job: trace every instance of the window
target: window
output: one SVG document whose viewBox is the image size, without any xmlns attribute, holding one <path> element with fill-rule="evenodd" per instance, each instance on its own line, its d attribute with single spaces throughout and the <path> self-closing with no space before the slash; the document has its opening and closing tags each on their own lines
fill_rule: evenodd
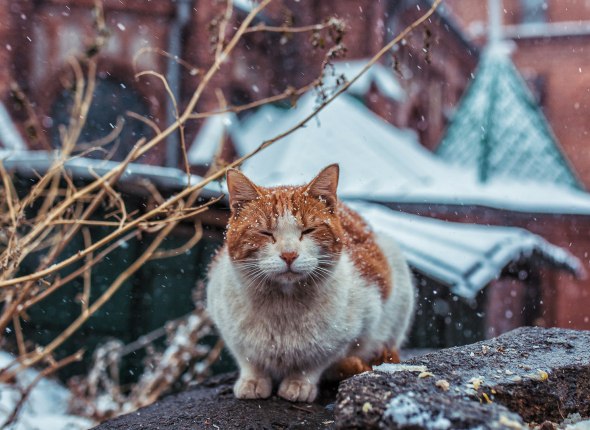
<svg viewBox="0 0 590 430">
<path fill-rule="evenodd" d="M 134 145 L 139 139 L 152 133 L 149 127 L 141 121 L 131 120 L 123 116 L 128 110 L 145 117 L 149 117 L 149 110 L 139 95 L 130 86 L 111 78 L 97 78 L 96 85 L 87 121 L 83 128 L 79 139 L 78 152 L 84 151 L 104 140 L 101 146 L 103 150 L 89 152 L 86 156 L 90 158 L 107 158 L 114 161 L 120 161 L 124 159 Z M 54 121 L 51 133 L 51 144 L 56 148 L 61 147 L 60 127 L 68 124 L 73 100 L 72 90 L 67 89 L 61 92 L 57 97 L 53 105 L 51 115 Z M 105 138 L 110 134 L 115 138 L 109 141 Z M 120 127 L 120 131 L 114 131 Z"/>
</svg>

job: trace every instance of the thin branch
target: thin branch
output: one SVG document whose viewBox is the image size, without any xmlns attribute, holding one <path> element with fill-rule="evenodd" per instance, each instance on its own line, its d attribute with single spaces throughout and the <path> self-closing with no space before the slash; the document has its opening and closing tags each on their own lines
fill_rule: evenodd
<svg viewBox="0 0 590 430">
<path fill-rule="evenodd" d="M 324 29 L 328 28 L 332 25 L 329 22 L 320 24 L 315 24 L 304 26 L 295 27 L 289 26 L 269 26 L 265 24 L 261 23 L 246 29 L 245 34 L 257 32 L 268 32 L 291 33 L 301 33 L 313 31 L 320 31 Z"/>
<path fill-rule="evenodd" d="M 191 238 L 187 242 L 181 246 L 174 249 L 160 251 L 154 253 L 150 260 L 163 259 L 177 256 L 191 249 L 202 239 L 203 233 L 202 225 L 199 223 L 195 225 L 195 232 Z"/>
<path fill-rule="evenodd" d="M 84 284 L 82 297 L 80 298 L 82 309 L 82 313 L 86 313 L 90 299 L 91 284 L 92 268 L 93 266 L 89 264 L 93 258 L 93 254 L 89 253 L 86 257 L 86 262 L 87 270 L 84 270 L 83 275 L 83 284 Z M 90 231 L 88 228 L 83 228 L 82 231 L 84 242 L 84 246 L 88 248 L 92 242 Z"/>
<path fill-rule="evenodd" d="M 161 130 L 154 121 L 150 120 L 150 119 L 136 113 L 132 111 L 126 111 L 126 115 L 132 118 L 140 121 L 149 126 L 156 134 L 156 135 L 161 133 Z"/>
<path fill-rule="evenodd" d="M 166 51 L 159 48 L 147 47 L 143 47 L 136 53 L 133 59 L 133 69 L 136 74 L 137 70 L 137 63 L 140 56 L 144 54 L 149 52 L 153 52 L 157 54 L 165 57 L 171 59 L 182 66 L 188 71 L 191 76 L 196 76 L 201 73 L 200 69 L 175 55 L 170 54 Z"/>
<path fill-rule="evenodd" d="M 63 278 L 56 281 L 48 288 L 23 304 L 23 310 L 27 310 L 27 309 L 43 300 L 61 287 L 86 272 L 89 268 L 94 266 L 105 258 L 109 254 L 116 249 L 120 247 L 129 240 L 141 234 L 137 231 L 133 231 L 109 246 L 99 253 L 96 257 L 91 260 L 86 262 L 83 266 Z"/>
<path fill-rule="evenodd" d="M 15 314 L 13 317 L 13 324 L 16 336 L 17 344 L 18 346 L 19 356 L 25 355 L 27 353 L 23 335 L 22 328 L 19 315 Z"/>
<path fill-rule="evenodd" d="M 220 56 L 223 50 L 223 43 L 225 40 L 225 34 L 227 26 L 231 18 L 233 10 L 233 0 L 226 0 L 226 7 L 224 15 L 221 21 L 218 29 L 218 33 L 216 46 L 215 53 L 215 59 L 217 60 Z"/>
<path fill-rule="evenodd" d="M 139 258 L 122 272 L 102 295 L 83 313 L 63 331 L 60 335 L 41 350 L 22 357 L 21 368 L 25 368 L 34 365 L 50 354 L 71 336 L 75 332 L 115 294 L 127 279 L 143 266 L 149 259 L 153 253 L 161 243 L 165 239 L 175 226 L 172 222 L 162 230 L 147 248 Z"/>
</svg>

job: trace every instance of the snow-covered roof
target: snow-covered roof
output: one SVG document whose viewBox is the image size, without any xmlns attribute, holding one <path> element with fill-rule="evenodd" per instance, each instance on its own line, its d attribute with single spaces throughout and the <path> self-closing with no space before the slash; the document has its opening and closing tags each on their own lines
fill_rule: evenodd
<svg viewBox="0 0 590 430">
<path fill-rule="evenodd" d="M 22 138 L 8 112 L 4 105 L 0 100 L 0 146 L 17 151 L 25 150 L 26 146 Z"/>
<path fill-rule="evenodd" d="M 180 190 L 186 187 L 188 182 L 186 172 L 176 168 L 163 167 L 136 163 L 130 163 L 120 178 L 118 182 L 138 181 L 142 179 L 148 179 L 156 186 L 172 190 Z M 24 175 L 30 175 L 36 172 L 42 174 L 48 170 L 58 157 L 58 151 L 29 151 L 15 152 L 0 149 L 0 158 L 7 170 L 15 170 Z M 98 175 L 102 176 L 117 166 L 120 162 L 92 159 L 79 157 L 68 160 L 65 164 L 65 168 L 70 171 L 74 178 L 93 179 Z M 204 188 L 204 195 L 220 195 L 221 189 L 219 185 L 211 183 Z M 202 180 L 201 176 L 191 175 L 189 182 L 193 185 Z"/>
<path fill-rule="evenodd" d="M 394 100 L 402 101 L 405 97 L 405 93 L 395 76 L 393 71 L 389 69 L 380 63 L 376 63 L 348 88 L 347 92 L 354 95 L 365 96 L 369 91 L 373 84 L 381 94 Z M 324 82 L 328 87 L 332 87 L 336 85 L 336 80 L 343 75 L 347 82 L 357 75 L 365 66 L 370 59 L 363 59 L 361 60 L 348 60 L 335 62 L 332 67 L 327 67 L 324 77 Z"/>
<path fill-rule="evenodd" d="M 258 154 L 243 164 L 243 169 L 254 181 L 264 185 L 293 184 L 302 183 L 328 164 L 339 162 L 341 169 L 340 195 L 344 197 L 385 202 L 431 204 L 478 205 L 525 212 L 551 213 L 590 214 L 590 194 L 555 184 L 542 184 L 532 181 L 495 178 L 485 183 L 479 181 L 475 170 L 468 167 L 455 167 L 443 161 L 420 145 L 415 134 L 411 131 L 398 129 L 380 118 L 352 96 L 342 94 L 303 127 Z M 237 151 L 242 155 L 252 150 L 265 140 L 287 130 L 312 112 L 317 105 L 313 93 L 304 95 L 294 108 L 288 109 L 266 106 L 247 119 L 238 132 L 232 134 Z"/>
<path fill-rule="evenodd" d="M 506 48 L 500 45 L 487 48 L 476 71 L 475 76 L 457 109 L 442 141 L 436 151 L 439 156 L 452 163 L 477 169 L 480 180 L 485 181 L 493 177 L 505 177 L 542 183 L 550 183 L 580 188 L 580 184 L 567 160 L 561 151 L 554 135 L 547 121 L 512 62 Z"/>
<path fill-rule="evenodd" d="M 349 206 L 360 213 L 370 225 L 376 233 L 390 236 L 400 245 L 410 265 L 417 271 L 438 282 L 449 286 L 452 293 L 467 298 L 472 298 L 491 281 L 498 278 L 508 264 L 526 259 L 539 259 L 547 264 L 569 270 L 580 275 L 584 273 L 581 262 L 567 251 L 551 244 L 539 236 L 520 228 L 484 226 L 480 225 L 448 222 L 397 212 L 384 206 L 357 201 L 347 202 Z"/>
<path fill-rule="evenodd" d="M 249 13 L 257 6 L 257 2 L 253 0 L 232 0 L 233 6 L 238 9 L 244 12 Z"/>
<path fill-rule="evenodd" d="M 211 163 L 220 147 L 226 136 L 231 133 L 232 128 L 238 123 L 238 118 L 234 113 L 228 112 L 212 116 L 207 118 L 192 143 L 188 152 L 188 160 L 191 165 L 207 165 Z"/>
</svg>

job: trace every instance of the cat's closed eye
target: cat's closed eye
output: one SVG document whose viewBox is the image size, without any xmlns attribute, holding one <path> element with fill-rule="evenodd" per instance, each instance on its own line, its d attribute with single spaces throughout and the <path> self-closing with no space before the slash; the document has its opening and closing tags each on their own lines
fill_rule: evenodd
<svg viewBox="0 0 590 430">
<path fill-rule="evenodd" d="M 300 238 L 302 239 L 304 235 L 310 234 L 314 232 L 317 229 L 315 228 L 307 228 L 301 232 L 301 236 Z"/>
<path fill-rule="evenodd" d="M 272 232 L 264 230 L 260 231 L 259 232 L 259 233 L 265 236 L 270 237 L 273 241 L 274 243 L 275 239 L 274 234 Z"/>
</svg>

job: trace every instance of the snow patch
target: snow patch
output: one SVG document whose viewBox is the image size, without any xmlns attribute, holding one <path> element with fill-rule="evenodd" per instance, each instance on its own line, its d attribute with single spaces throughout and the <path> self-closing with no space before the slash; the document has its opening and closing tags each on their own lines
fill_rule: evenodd
<svg viewBox="0 0 590 430">
<path fill-rule="evenodd" d="M 419 426 L 428 430 L 446 430 L 451 427 L 451 423 L 440 411 L 438 415 L 433 416 L 432 412 L 427 410 L 413 398 L 413 393 L 401 394 L 391 399 L 384 413 L 384 417 L 389 419 L 400 426 Z"/>
<path fill-rule="evenodd" d="M 16 423 L 10 429 L 15 430 L 64 429 L 73 430 L 91 428 L 95 423 L 88 419 L 68 414 L 67 409 L 71 393 L 57 382 L 44 377 L 31 392 L 29 397 L 22 407 Z M 14 384 L 0 384 L 0 425 L 6 421 L 21 397 L 18 387 Z M 20 387 L 26 387 L 37 377 L 38 371 L 30 368 L 18 374 L 17 382 Z M 15 357 L 0 350 L 0 369 L 4 369 L 12 363 Z"/>
<path fill-rule="evenodd" d="M 373 371 L 379 371 L 387 373 L 392 373 L 408 371 L 409 372 L 426 372 L 427 370 L 426 366 L 420 365 L 408 365 L 402 364 L 384 363 L 377 366 L 373 366 Z"/>
</svg>

